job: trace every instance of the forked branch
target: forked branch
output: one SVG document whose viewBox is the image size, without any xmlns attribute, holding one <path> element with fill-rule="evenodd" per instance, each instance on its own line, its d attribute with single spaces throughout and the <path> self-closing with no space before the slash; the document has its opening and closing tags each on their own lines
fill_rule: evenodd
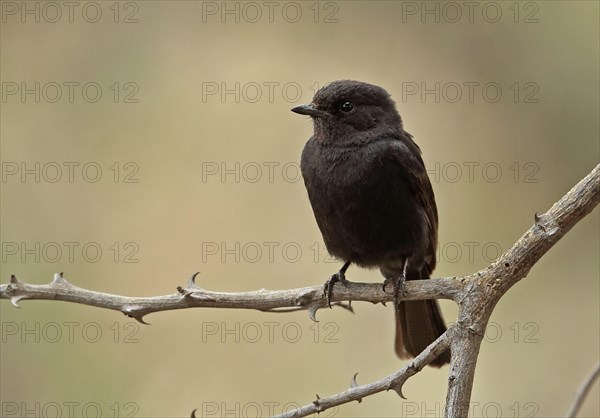
<svg viewBox="0 0 600 418">
<path fill-rule="evenodd" d="M 480 347 L 489 318 L 497 302 L 513 285 L 526 276 L 539 259 L 575 225 L 595 208 L 600 201 L 600 164 L 541 216 L 535 215 L 533 226 L 506 252 L 487 268 L 469 276 L 454 278 L 444 278 L 407 282 L 401 300 L 434 299 L 451 299 L 459 305 L 458 320 L 449 326 L 448 330 L 405 367 L 385 378 L 365 385 L 357 385 L 354 375 L 350 389 L 335 395 L 317 399 L 310 404 L 282 415 L 286 417 L 302 417 L 345 403 L 356 401 L 379 392 L 392 389 L 402 396 L 401 387 L 407 379 L 418 372 L 449 347 L 452 351 L 445 413 L 446 417 L 467 417 L 476 364 Z M 9 299 L 16 307 L 19 301 L 27 299 L 69 301 L 119 311 L 142 322 L 145 315 L 166 310 L 193 308 L 221 308 L 252 309 L 269 312 L 284 312 L 305 309 L 314 321 L 316 310 L 328 306 L 321 286 L 284 290 L 264 290 L 232 293 L 208 291 L 197 286 L 193 275 L 185 289 L 180 287 L 175 294 L 145 298 L 119 296 L 82 289 L 66 281 L 61 274 L 57 274 L 49 285 L 34 285 L 23 283 L 13 275 L 8 284 L 0 285 L 0 298 Z M 393 300 L 393 295 L 383 292 L 381 284 L 351 283 L 347 287 L 336 286 L 331 299 L 336 304 L 348 308 L 343 301 L 361 301 L 375 303 L 385 303 Z"/>
</svg>

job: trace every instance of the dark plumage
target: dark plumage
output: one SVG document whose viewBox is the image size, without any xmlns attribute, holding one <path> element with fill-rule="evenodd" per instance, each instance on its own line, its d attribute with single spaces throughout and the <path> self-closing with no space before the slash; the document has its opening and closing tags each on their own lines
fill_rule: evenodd
<svg viewBox="0 0 600 418">
<path fill-rule="evenodd" d="M 345 281 L 344 273 L 350 262 L 367 268 L 378 267 L 387 280 L 412 280 L 429 278 L 436 264 L 437 229 L 438 219 L 433 191 L 422 160 L 420 149 L 404 129 L 394 102 L 384 89 L 363 82 L 344 80 L 330 83 L 317 92 L 311 104 L 295 107 L 294 112 L 311 116 L 314 124 L 314 134 L 307 143 L 302 153 L 301 164 L 302 173 L 316 220 L 330 254 L 347 263 L 332 279 L 333 281 Z M 436 300 L 399 302 L 397 308 L 396 352 L 400 358 L 417 355 L 446 330 Z M 439 367 L 449 361 L 449 353 L 445 353 L 431 364 Z"/>
</svg>

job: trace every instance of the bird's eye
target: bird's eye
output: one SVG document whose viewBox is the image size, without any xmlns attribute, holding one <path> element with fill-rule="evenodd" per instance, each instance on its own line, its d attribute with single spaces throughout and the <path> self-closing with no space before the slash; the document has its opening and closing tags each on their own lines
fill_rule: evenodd
<svg viewBox="0 0 600 418">
<path fill-rule="evenodd" d="M 341 103 L 340 108 L 341 111 L 347 113 L 351 112 L 354 108 L 354 104 L 348 101 L 346 101 Z"/>
</svg>

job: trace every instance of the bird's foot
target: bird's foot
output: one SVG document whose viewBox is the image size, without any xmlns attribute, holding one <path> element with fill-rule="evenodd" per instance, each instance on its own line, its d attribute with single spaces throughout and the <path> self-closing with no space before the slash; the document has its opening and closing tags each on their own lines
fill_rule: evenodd
<svg viewBox="0 0 600 418">
<path fill-rule="evenodd" d="M 394 280 L 394 305 L 398 310 L 400 299 L 399 301 L 399 296 L 405 296 L 406 293 L 405 288 L 406 277 L 405 273 L 402 273 L 401 275 Z"/>
<path fill-rule="evenodd" d="M 343 269 L 332 275 L 325 283 L 324 286 L 324 294 L 326 298 L 328 306 L 331 310 L 331 298 L 334 285 L 336 282 L 340 282 L 346 288 L 349 282 L 345 277 L 345 273 Z"/>
<path fill-rule="evenodd" d="M 391 283 L 393 286 L 394 302 L 394 306 L 397 308 L 400 301 L 399 298 L 400 295 L 405 296 L 405 287 L 406 277 L 403 272 L 401 275 L 395 278 L 386 278 L 382 285 L 382 292 L 387 293 L 386 289 Z"/>
<path fill-rule="evenodd" d="M 387 293 L 386 289 L 390 284 L 390 283 L 394 284 L 394 289 L 396 288 L 395 283 L 396 283 L 396 279 L 392 278 L 385 278 L 385 279 L 382 285 L 382 291 L 385 293 Z"/>
</svg>

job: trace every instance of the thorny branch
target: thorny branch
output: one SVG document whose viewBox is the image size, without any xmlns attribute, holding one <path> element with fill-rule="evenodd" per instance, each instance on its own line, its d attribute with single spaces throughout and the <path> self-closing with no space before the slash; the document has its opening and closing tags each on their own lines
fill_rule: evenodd
<svg viewBox="0 0 600 418">
<path fill-rule="evenodd" d="M 383 379 L 364 385 L 357 385 L 355 375 L 348 390 L 326 398 L 317 397 L 313 403 L 281 415 L 285 417 L 302 417 L 342 404 L 360 400 L 367 396 L 392 389 L 402 396 L 402 386 L 409 377 L 415 374 L 449 347 L 452 353 L 449 374 L 445 413 L 446 417 L 467 417 L 476 363 L 481 342 L 490 316 L 497 302 L 512 286 L 525 277 L 542 256 L 576 224 L 594 209 L 600 201 L 600 164 L 543 215 L 534 217 L 534 225 L 506 252 L 487 268 L 469 276 L 457 278 L 444 278 L 407 282 L 401 300 L 434 299 L 451 299 L 459 305 L 458 320 L 449 326 L 448 330 L 405 367 Z M 178 293 L 148 298 L 119 296 L 82 289 L 66 281 L 62 274 L 56 274 L 49 285 L 32 285 L 21 282 L 13 274 L 8 284 L 0 285 L 0 299 L 9 299 L 17 308 L 19 300 L 30 299 L 67 301 L 116 310 L 143 323 L 145 315 L 155 312 L 196 307 L 250 309 L 271 312 L 285 312 L 301 309 L 307 310 L 312 320 L 316 320 L 316 310 L 327 306 L 322 286 L 273 291 L 262 289 L 257 291 L 229 293 L 208 291 L 199 287 L 196 283 L 194 274 L 185 288 L 178 287 Z M 393 301 L 393 295 L 384 292 L 380 284 L 352 283 L 346 287 L 336 286 L 331 301 L 350 309 L 342 301 L 362 301 L 376 303 Z"/>
<path fill-rule="evenodd" d="M 307 310 L 312 320 L 316 320 L 316 311 L 327 306 L 322 286 L 317 286 L 285 290 L 261 290 L 246 292 L 216 292 L 203 289 L 196 284 L 197 273 L 191 277 L 186 287 L 177 287 L 178 292 L 170 295 L 147 297 L 129 297 L 93 291 L 78 287 L 67 281 L 61 273 L 56 273 L 51 283 L 44 285 L 33 285 L 21 282 L 13 274 L 8 284 L 0 285 L 0 299 L 11 299 L 12 304 L 17 307 L 20 300 L 54 300 L 72 302 L 109 309 L 116 310 L 143 323 L 146 315 L 156 312 L 197 307 L 216 308 L 252 309 L 271 312 L 286 312 L 301 309 Z M 409 300 L 439 298 L 455 300 L 462 290 L 463 285 L 461 281 L 454 278 L 443 278 L 420 281 L 411 281 L 406 284 L 407 295 L 403 299 Z M 339 305 L 344 301 L 362 301 L 376 303 L 385 303 L 393 300 L 393 295 L 384 292 L 380 283 L 349 283 L 347 287 L 337 286 L 331 300 Z"/>
</svg>

